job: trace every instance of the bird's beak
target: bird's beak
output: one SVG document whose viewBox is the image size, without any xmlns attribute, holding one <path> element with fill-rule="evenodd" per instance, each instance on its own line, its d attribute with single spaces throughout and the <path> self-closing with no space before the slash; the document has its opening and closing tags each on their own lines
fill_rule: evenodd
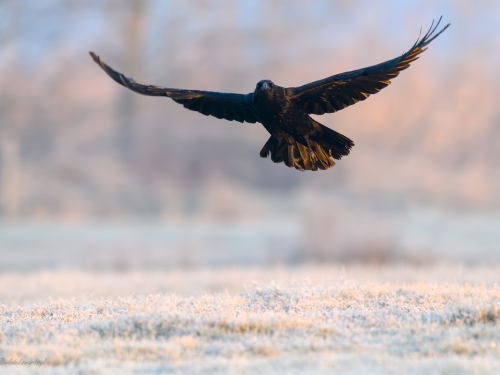
<svg viewBox="0 0 500 375">
<path fill-rule="evenodd" d="M 266 91 L 268 88 L 268 86 L 267 82 L 264 82 L 261 88 L 261 91 Z"/>
</svg>

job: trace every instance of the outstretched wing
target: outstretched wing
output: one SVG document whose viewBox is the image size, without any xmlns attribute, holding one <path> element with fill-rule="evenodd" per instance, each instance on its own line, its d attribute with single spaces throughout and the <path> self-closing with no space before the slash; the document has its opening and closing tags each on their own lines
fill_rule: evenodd
<svg viewBox="0 0 500 375">
<path fill-rule="evenodd" d="M 357 70 L 339 74 L 295 88 L 291 88 L 291 98 L 297 100 L 309 114 L 321 115 L 325 113 L 332 113 L 364 100 L 372 94 L 375 94 L 391 83 L 390 80 L 398 76 L 399 72 L 409 67 L 410 63 L 418 59 L 420 54 L 426 50 L 426 46 L 444 31 L 449 25 L 449 24 L 436 34 L 434 34 L 441 20 L 442 16 L 434 27 L 434 21 L 429 30 L 422 39 L 419 39 L 409 51 L 398 57 L 380 64 Z"/>
<path fill-rule="evenodd" d="M 101 58 L 94 53 L 90 52 L 92 58 L 113 80 L 135 92 L 145 95 L 154 96 L 164 96 L 169 97 L 178 103 L 182 104 L 185 108 L 196 111 L 208 116 L 210 115 L 222 119 L 233 121 L 254 123 L 259 121 L 252 109 L 252 93 L 246 95 L 242 94 L 228 93 L 205 91 L 177 89 L 151 85 L 140 83 L 116 71 L 103 62 Z"/>
</svg>

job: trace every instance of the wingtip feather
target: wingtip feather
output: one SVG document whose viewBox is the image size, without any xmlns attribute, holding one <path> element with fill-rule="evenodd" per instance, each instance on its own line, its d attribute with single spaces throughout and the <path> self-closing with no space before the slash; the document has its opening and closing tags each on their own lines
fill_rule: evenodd
<svg viewBox="0 0 500 375">
<path fill-rule="evenodd" d="M 89 53 L 93 60 L 97 63 L 99 63 L 100 59 L 101 58 L 92 51 L 89 51 Z"/>
</svg>

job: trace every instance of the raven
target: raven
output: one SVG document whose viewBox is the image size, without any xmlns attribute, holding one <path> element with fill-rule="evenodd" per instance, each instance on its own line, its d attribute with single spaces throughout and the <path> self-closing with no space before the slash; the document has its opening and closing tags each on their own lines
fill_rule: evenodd
<svg viewBox="0 0 500 375">
<path fill-rule="evenodd" d="M 253 93 L 241 94 L 169 88 L 140 83 L 114 70 L 106 64 L 95 53 L 89 52 L 93 59 L 111 78 L 120 84 L 138 93 L 151 96 L 168 96 L 188 109 L 230 121 L 255 123 L 260 122 L 271 135 L 259 154 L 264 158 L 271 156 L 271 160 L 276 163 L 282 162 L 289 167 L 294 167 L 299 170 L 325 170 L 335 165 L 334 159 L 339 159 L 349 153 L 354 144 L 349 138 L 319 123 L 308 115 L 321 115 L 338 111 L 365 99 L 389 85 L 391 80 L 418 58 L 428 44 L 443 32 L 450 24 L 435 33 L 442 16 L 434 27 L 434 20 L 426 34 L 414 44 L 410 50 L 402 55 L 391 60 L 365 68 L 339 74 L 298 87 L 284 88 L 266 79 L 258 82 Z"/>
</svg>

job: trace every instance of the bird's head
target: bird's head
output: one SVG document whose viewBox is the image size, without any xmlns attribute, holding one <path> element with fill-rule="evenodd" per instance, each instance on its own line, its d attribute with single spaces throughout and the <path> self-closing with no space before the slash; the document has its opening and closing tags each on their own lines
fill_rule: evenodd
<svg viewBox="0 0 500 375">
<path fill-rule="evenodd" d="M 271 94 L 274 92 L 275 84 L 270 80 L 262 80 L 258 82 L 255 89 L 255 93 L 257 94 L 261 94 L 265 93 L 267 94 Z"/>
</svg>

